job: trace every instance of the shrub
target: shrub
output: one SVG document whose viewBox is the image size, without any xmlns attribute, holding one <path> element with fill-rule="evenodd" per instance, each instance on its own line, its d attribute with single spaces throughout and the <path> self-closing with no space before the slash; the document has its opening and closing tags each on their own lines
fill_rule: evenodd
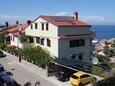
<svg viewBox="0 0 115 86">
<path fill-rule="evenodd" d="M 14 48 L 9 46 L 6 46 L 4 49 L 5 51 L 10 52 L 14 51 Z"/>
<path fill-rule="evenodd" d="M 93 66 L 92 69 L 92 74 L 99 75 L 97 76 L 103 77 L 107 77 L 108 75 L 108 73 L 102 70 L 102 68 L 95 66 Z"/>
<path fill-rule="evenodd" d="M 44 49 L 39 46 L 35 47 L 29 46 L 31 47 L 24 48 L 22 51 L 24 56 L 28 61 L 32 62 L 37 65 L 43 68 L 47 68 L 45 67 L 51 64 L 51 60 L 53 60 L 53 58 L 48 51 Z"/>
<path fill-rule="evenodd" d="M 104 46 L 103 49 L 103 53 L 108 56 L 109 54 L 109 47 L 108 46 Z"/>
<path fill-rule="evenodd" d="M 20 42 L 23 43 L 27 42 L 28 38 L 26 35 L 21 35 L 20 38 Z"/>
<path fill-rule="evenodd" d="M 0 49 L 5 50 L 3 49 L 7 46 L 3 43 L 0 43 Z"/>
<path fill-rule="evenodd" d="M 98 54 L 96 56 L 98 59 L 100 63 L 107 63 L 111 61 L 111 59 L 106 56 L 105 56 Z"/>
<path fill-rule="evenodd" d="M 109 62 L 108 65 L 112 67 L 110 68 L 115 68 L 115 63 L 113 62 Z"/>
</svg>

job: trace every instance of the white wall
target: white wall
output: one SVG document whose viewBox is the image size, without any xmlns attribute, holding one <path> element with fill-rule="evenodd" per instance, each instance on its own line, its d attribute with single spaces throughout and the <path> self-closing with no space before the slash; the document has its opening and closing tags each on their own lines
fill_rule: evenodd
<svg viewBox="0 0 115 86">
<path fill-rule="evenodd" d="M 45 39 L 44 42 L 45 42 L 44 45 L 43 45 L 36 43 L 36 41 L 34 41 L 35 43 L 35 46 L 39 45 L 40 46 L 46 49 L 51 53 L 49 54 L 56 55 L 54 56 L 58 57 L 58 39 L 54 38 L 49 38 L 51 41 L 51 47 L 48 47 L 46 41 L 47 38 L 43 38 Z M 36 40 L 35 38 L 34 40 Z"/>
<path fill-rule="evenodd" d="M 44 26 L 44 30 L 42 30 L 41 23 L 47 23 L 47 21 L 46 21 L 41 18 L 40 18 L 31 24 L 34 24 L 33 25 L 33 29 L 31 29 L 31 25 L 30 26 L 26 28 L 25 33 L 26 35 L 34 37 L 34 42 L 35 46 L 40 45 L 42 47 L 47 49 L 51 54 L 56 56 L 57 58 L 58 56 L 58 38 L 57 40 L 58 36 L 58 30 L 57 26 L 53 25 L 54 24 L 49 23 L 49 27 L 48 32 Z M 46 39 L 45 40 L 45 45 L 42 46 L 42 45 L 36 43 L 36 41 L 35 37 L 38 37 Z M 47 47 L 46 40 L 47 38 L 51 40 L 51 47 Z M 35 29 L 35 23 L 38 23 L 38 29 Z"/>
<path fill-rule="evenodd" d="M 18 46 L 16 47 L 23 48 L 23 44 L 21 43 L 20 42 L 19 38 L 16 36 L 13 36 L 11 33 L 10 35 L 12 38 L 12 40 L 9 41 L 11 41 L 11 45 Z M 13 42 L 13 37 L 14 37 L 14 41 Z"/>
<path fill-rule="evenodd" d="M 42 22 L 46 22 L 44 23 L 48 22 L 40 18 L 31 24 L 34 24 L 33 25 L 33 29 L 31 29 L 31 25 L 30 26 L 26 28 L 25 33 L 27 35 L 33 36 L 44 37 L 49 37 L 53 38 L 57 37 L 58 31 L 57 32 L 57 27 L 50 23 L 49 24 L 49 29 L 47 32 L 45 27 L 44 30 L 42 30 L 41 25 Z M 38 29 L 35 29 L 35 27 L 34 23 L 38 23 Z M 45 26 L 45 25 L 44 24 L 44 26 Z"/>
</svg>

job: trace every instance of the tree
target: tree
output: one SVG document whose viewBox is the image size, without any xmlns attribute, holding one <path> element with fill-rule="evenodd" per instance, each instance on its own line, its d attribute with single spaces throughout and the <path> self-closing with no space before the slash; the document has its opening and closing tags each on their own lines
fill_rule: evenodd
<svg viewBox="0 0 115 86">
<path fill-rule="evenodd" d="M 109 54 L 109 47 L 108 46 L 104 46 L 103 49 L 103 53 L 108 56 Z"/>
<path fill-rule="evenodd" d="M 27 42 L 28 41 L 28 37 L 25 35 L 21 35 L 20 38 L 20 42 L 23 43 Z"/>
<path fill-rule="evenodd" d="M 98 54 L 96 56 L 98 59 L 100 63 L 107 63 L 111 61 L 111 59 L 106 56 L 105 56 Z"/>
<path fill-rule="evenodd" d="M 5 35 L 9 33 L 7 32 L 3 32 L 5 33 L 0 34 L 0 48 L 3 49 L 6 47 L 5 42 Z"/>
<path fill-rule="evenodd" d="M 111 44 L 110 48 L 111 47 L 115 52 L 115 44 Z"/>
<path fill-rule="evenodd" d="M 113 43 L 115 43 L 115 39 L 113 39 Z"/>
</svg>

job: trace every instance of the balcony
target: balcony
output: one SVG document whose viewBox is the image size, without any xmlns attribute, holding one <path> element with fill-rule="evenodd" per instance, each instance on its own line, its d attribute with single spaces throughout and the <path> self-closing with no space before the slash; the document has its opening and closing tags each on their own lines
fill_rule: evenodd
<svg viewBox="0 0 115 86">
<path fill-rule="evenodd" d="M 91 34 L 94 39 L 96 35 L 96 31 L 94 30 L 90 30 L 90 34 Z"/>
</svg>

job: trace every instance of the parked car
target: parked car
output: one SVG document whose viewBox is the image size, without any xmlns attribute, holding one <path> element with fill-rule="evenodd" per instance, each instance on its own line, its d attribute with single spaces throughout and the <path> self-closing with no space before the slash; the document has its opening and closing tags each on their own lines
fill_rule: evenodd
<svg viewBox="0 0 115 86">
<path fill-rule="evenodd" d="M 0 72 L 4 72 L 5 71 L 3 66 L 4 65 L 0 64 Z"/>
<path fill-rule="evenodd" d="M 15 82 L 16 84 L 15 80 L 4 72 L 0 72 L 0 86 L 2 86 L 5 82 L 7 85 L 8 86 L 14 86 Z"/>
<path fill-rule="evenodd" d="M 76 71 L 65 68 L 62 68 L 55 73 L 55 77 L 60 81 L 66 82 L 64 81 L 69 81 L 70 76 L 74 73 L 76 72 Z"/>
<path fill-rule="evenodd" d="M 96 78 L 87 74 L 83 72 L 78 72 L 74 73 L 72 76 L 71 74 L 70 80 L 69 80 L 72 85 L 77 86 L 84 86 L 82 85 L 89 83 L 97 81 L 96 80 Z"/>
<path fill-rule="evenodd" d="M 7 56 L 3 53 L 4 52 L 0 50 L 0 57 L 4 57 Z"/>
</svg>

